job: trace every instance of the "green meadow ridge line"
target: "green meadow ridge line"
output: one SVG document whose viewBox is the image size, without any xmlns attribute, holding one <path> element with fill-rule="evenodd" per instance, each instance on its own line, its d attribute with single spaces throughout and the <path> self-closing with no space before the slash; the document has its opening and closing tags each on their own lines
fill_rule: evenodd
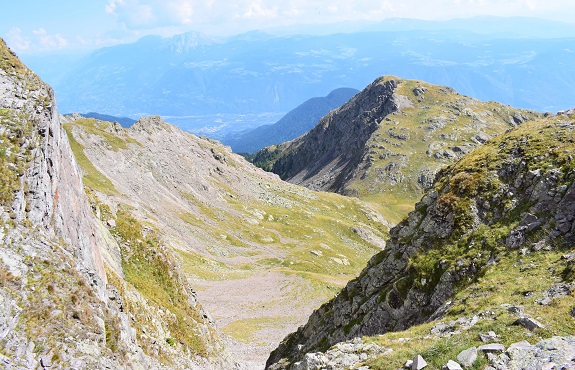
<svg viewBox="0 0 575 370">
<path fill-rule="evenodd" d="M 345 104 L 322 118 L 315 127 L 306 134 L 292 141 L 262 149 L 255 156 L 253 163 L 277 174 L 284 180 L 316 190 L 330 191 L 386 203 L 396 202 L 413 204 L 432 183 L 436 172 L 442 167 L 457 160 L 490 138 L 524 122 L 543 116 L 539 113 L 517 109 L 493 102 L 482 102 L 459 94 L 451 88 L 429 84 L 421 81 L 407 80 L 391 76 L 384 76 L 377 79 Z"/>
</svg>

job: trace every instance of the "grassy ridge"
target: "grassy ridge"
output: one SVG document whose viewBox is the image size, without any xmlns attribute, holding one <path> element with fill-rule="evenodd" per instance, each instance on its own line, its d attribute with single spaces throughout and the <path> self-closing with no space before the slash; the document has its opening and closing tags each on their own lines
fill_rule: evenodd
<svg viewBox="0 0 575 370">
<path fill-rule="evenodd" d="M 171 260 L 169 256 L 160 245 L 157 236 L 154 232 L 144 232 L 142 225 L 125 210 L 119 210 L 116 215 L 116 225 L 113 232 L 121 241 L 122 268 L 128 281 L 141 293 L 147 298 L 166 311 L 164 318 L 172 336 L 165 339 L 169 342 L 178 342 L 188 347 L 193 353 L 203 356 L 208 356 L 204 335 L 198 327 L 204 321 L 199 310 L 190 304 L 188 291 L 186 293 L 184 280 L 178 275 L 175 261 Z"/>
<path fill-rule="evenodd" d="M 75 158 L 83 173 L 83 181 L 84 185 L 91 189 L 96 190 L 108 195 L 114 195 L 119 193 L 113 184 L 108 178 L 99 171 L 96 168 L 86 156 L 84 152 L 84 148 L 76 139 L 72 133 L 73 128 L 73 124 L 64 124 L 64 127 L 68 136 L 69 142 Z"/>
<path fill-rule="evenodd" d="M 489 138 L 501 133 L 522 122 L 543 116 L 536 112 L 517 109 L 493 102 L 483 102 L 458 94 L 451 88 L 428 84 L 422 81 L 404 80 L 389 75 L 380 78 L 332 115 L 326 116 L 305 136 L 291 142 L 268 147 L 255 154 L 254 163 L 265 170 L 272 170 L 284 178 L 293 177 L 304 185 L 317 186 L 316 182 L 322 184 L 325 168 L 316 174 L 316 163 L 338 163 L 341 167 L 331 177 L 337 179 L 323 185 L 322 189 L 333 190 L 343 194 L 356 196 L 364 200 L 380 205 L 378 210 L 391 219 L 398 221 L 405 216 L 427 187 L 431 185 L 435 174 L 441 167 L 454 162 Z M 392 82 L 397 86 L 393 91 L 394 102 L 402 102 L 400 109 L 387 114 L 386 101 L 373 99 L 374 95 L 381 94 L 382 87 Z M 364 143 L 354 142 L 354 151 L 341 147 L 342 135 L 366 131 L 371 132 Z M 305 174 L 304 179 L 298 178 L 300 174 Z M 301 172 L 295 175 L 294 168 Z M 384 93 L 392 93 L 384 89 Z"/>
<path fill-rule="evenodd" d="M 573 252 L 572 193 L 574 177 L 575 119 L 564 115 L 528 122 L 491 140 L 457 162 L 441 170 L 433 187 L 410 215 L 391 230 L 387 249 L 374 257 L 356 280 L 350 282 L 340 294 L 313 314 L 307 325 L 291 335 L 271 354 L 270 361 L 297 361 L 303 354 L 301 348 L 309 352 L 326 350 L 330 344 L 368 333 L 384 333 L 423 323 L 446 305 L 451 308 L 448 318 L 482 316 L 485 309 L 500 313 L 498 331 L 509 331 L 508 341 L 528 335 L 526 329 L 507 328 L 515 320 L 501 303 L 525 305 L 532 316 L 545 318 L 550 324 L 539 333 L 539 338 L 553 335 L 569 333 L 573 325 L 570 313 L 573 302 L 572 298 L 559 299 L 550 306 L 538 306 L 531 297 L 543 298 L 544 291 L 556 283 L 571 283 L 573 276 L 572 263 L 561 255 Z M 454 349 L 444 348 L 440 342 L 429 340 L 429 326 L 413 326 L 407 333 L 418 336 L 422 346 L 415 346 L 412 353 L 429 351 L 430 358 L 445 351 L 454 358 L 453 351 L 470 344 L 471 339 L 463 340 L 461 346 L 453 344 Z M 445 364 L 445 358 L 438 357 L 437 366 Z M 390 366 L 378 362 L 383 368 L 397 367 L 397 363 Z M 489 286 L 484 285 L 486 276 L 490 277 Z M 450 302 L 457 296 L 460 302 Z M 550 309 L 554 305 L 561 313 Z"/>
<path fill-rule="evenodd" d="M 420 353 L 429 363 L 431 369 L 439 369 L 464 349 L 483 344 L 479 339 L 479 333 L 496 332 L 505 346 L 527 339 L 532 344 L 556 335 L 567 336 L 575 332 L 575 325 L 571 313 L 575 304 L 575 297 L 572 293 L 555 298 L 548 304 L 539 304 L 549 289 L 558 284 L 564 286 L 574 281 L 573 262 L 564 256 L 575 251 L 571 238 L 549 236 L 555 225 L 555 215 L 539 211 L 537 201 L 544 199 L 548 191 L 564 189 L 562 193 L 548 199 L 543 207 L 559 202 L 573 182 L 575 143 L 574 128 L 575 116 L 556 116 L 527 123 L 495 138 L 454 164 L 442 170 L 433 189 L 438 195 L 435 211 L 447 218 L 444 222 L 451 225 L 452 232 L 445 238 L 425 238 L 417 252 L 410 260 L 406 275 L 395 281 L 394 288 L 401 294 L 414 286 L 423 291 L 432 290 L 447 271 L 456 276 L 467 268 L 475 272 L 462 274 L 465 278 L 456 282 L 455 296 L 451 297 L 446 315 L 440 322 L 454 321 L 462 317 L 470 318 L 476 316 L 481 320 L 470 329 L 461 329 L 457 324 L 453 324 L 458 333 L 448 338 L 429 334 L 437 321 L 415 326 L 403 331 L 385 334 L 367 339 L 395 350 L 391 353 L 366 363 L 374 369 L 396 369 Z M 511 247 L 507 239 L 529 212 L 534 212 L 543 224 L 526 233 L 520 247 Z M 525 313 L 543 323 L 545 327 L 532 332 L 519 325 L 514 325 L 517 315 L 508 311 L 509 305 L 524 307 Z M 556 183 L 542 195 L 537 193 L 538 175 L 543 179 L 556 178 Z M 409 238 L 419 238 L 417 225 L 414 234 L 408 234 L 398 241 L 407 245 L 412 242 Z M 416 205 L 415 211 L 425 215 L 429 208 L 423 202 Z M 473 368 L 480 369 L 488 363 L 482 357 Z M 542 242 L 546 246 L 543 250 L 533 247 Z M 380 259 L 385 258 L 385 252 L 380 254 Z"/>
</svg>

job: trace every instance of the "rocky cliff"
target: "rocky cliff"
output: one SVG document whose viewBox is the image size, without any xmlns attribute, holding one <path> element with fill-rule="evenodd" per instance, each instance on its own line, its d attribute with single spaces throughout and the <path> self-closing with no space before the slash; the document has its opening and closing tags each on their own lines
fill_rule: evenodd
<svg viewBox="0 0 575 370">
<path fill-rule="evenodd" d="M 116 240 L 126 245 L 130 240 L 112 236 L 109 231 L 94 215 L 84 188 L 82 177 L 56 107 L 53 90 L 25 67 L 0 39 L 0 174 L 2 181 L 0 200 L 0 361 L 8 369 L 56 368 L 205 368 L 215 363 L 225 364 L 225 359 L 209 360 L 222 355 L 222 346 L 208 317 L 195 300 L 172 257 L 160 249 L 147 259 L 156 263 L 152 272 L 160 271 L 161 264 L 171 263 L 171 290 L 182 302 L 187 314 L 175 317 L 176 312 L 145 297 L 140 291 L 142 287 L 133 286 L 124 280 L 126 266 L 116 265 L 107 257 L 120 247 Z M 195 347 L 180 338 L 171 322 L 187 319 L 188 333 L 197 342 Z M 148 341 L 142 340 L 140 330 L 147 330 Z M 113 267 L 119 267 L 119 271 L 113 273 Z"/>
<path fill-rule="evenodd" d="M 415 202 L 432 183 L 436 170 L 456 160 L 490 138 L 525 121 L 541 116 L 535 112 L 516 109 L 493 102 L 486 103 L 460 95 L 450 88 L 388 76 L 384 76 L 376 80 L 342 107 L 329 113 L 307 134 L 290 142 L 266 148 L 255 155 L 254 163 L 277 174 L 284 180 L 318 190 L 332 191 L 347 195 L 366 197 L 377 197 L 382 201 Z"/>
<path fill-rule="evenodd" d="M 2 41 L 0 45 L 2 53 L 1 85 L 0 96 L 1 101 L 3 149 L 5 165 L 3 175 L 9 177 L 12 183 L 12 189 L 4 189 L 5 193 L 4 205 L 10 213 L 10 218 L 16 222 L 27 220 L 33 226 L 37 226 L 47 231 L 51 237 L 59 236 L 73 249 L 73 253 L 86 269 L 97 275 L 102 284 L 107 281 L 99 249 L 96 243 L 95 228 L 83 189 L 78 169 L 69 146 L 65 132 L 59 122 L 59 118 L 52 89 L 46 85 L 35 75 L 24 66 Z"/>
<path fill-rule="evenodd" d="M 430 332 L 437 335 L 449 327 L 472 326 L 487 314 L 490 320 L 499 320 L 489 325 L 509 337 L 508 317 L 501 313 L 501 303 L 519 302 L 522 307 L 512 312 L 536 311 L 547 325 L 546 331 L 537 335 L 548 336 L 563 333 L 563 328 L 572 324 L 569 312 L 572 299 L 555 303 L 552 312 L 543 307 L 554 298 L 566 295 L 549 293 L 564 286 L 568 298 L 573 277 L 571 252 L 575 241 L 575 175 L 573 157 L 575 150 L 575 117 L 572 112 L 523 124 L 489 141 L 454 164 L 440 171 L 434 184 L 404 221 L 393 228 L 385 250 L 374 256 L 356 280 L 352 281 L 331 301 L 314 312 L 307 324 L 288 336 L 269 358 L 267 367 L 282 368 L 301 359 L 308 352 L 324 351 L 334 344 L 352 338 L 405 330 L 448 314 L 458 319 Z M 422 341 L 430 338 L 428 330 Z M 534 279 L 525 286 L 528 276 Z M 465 319 L 474 316 L 471 324 Z M 523 264 L 530 258 L 534 263 Z M 526 338 L 534 335 L 523 333 Z"/>
</svg>

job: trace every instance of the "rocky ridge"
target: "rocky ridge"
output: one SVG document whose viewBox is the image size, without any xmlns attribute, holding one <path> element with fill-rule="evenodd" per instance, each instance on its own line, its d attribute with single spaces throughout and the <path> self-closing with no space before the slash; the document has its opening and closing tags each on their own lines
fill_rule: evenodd
<svg viewBox="0 0 575 370">
<path fill-rule="evenodd" d="M 192 296 L 185 304 L 196 316 L 194 321 L 189 321 L 189 330 L 201 334 L 202 352 L 191 350 L 186 344 L 166 341 L 174 334 L 168 324 L 171 313 L 145 298 L 137 288 L 127 283 L 121 265 L 119 274 L 111 273 L 108 257 L 118 245 L 106 227 L 94 216 L 83 186 L 82 177 L 56 107 L 53 91 L 17 59 L 0 39 L 0 150 L 0 174 L 2 178 L 0 221 L 0 348 L 3 367 L 10 369 L 50 368 L 144 368 L 151 369 L 229 367 L 231 362 L 227 360 L 212 323 Z M 151 344 L 142 341 L 134 324 L 135 318 L 129 308 L 140 307 L 151 323 L 146 328 Z M 173 264 L 174 290 L 189 289 L 186 282 L 178 276 L 178 266 Z M 156 260 L 170 261 L 169 255 Z"/>
<path fill-rule="evenodd" d="M 537 112 L 521 110 L 493 102 L 486 103 L 458 94 L 451 88 L 433 85 L 419 81 L 405 80 L 391 76 L 383 76 L 372 83 L 343 106 L 323 117 L 313 129 L 305 135 L 287 143 L 265 148 L 256 154 L 254 163 L 277 174 L 284 180 L 317 190 L 332 191 L 347 195 L 375 198 L 385 202 L 395 199 L 401 201 L 415 202 L 432 183 L 435 173 L 442 167 L 457 160 L 490 138 L 521 123 L 542 116 Z"/>
<path fill-rule="evenodd" d="M 394 331 L 401 331 L 444 316 L 457 308 L 459 317 L 466 309 L 466 305 L 454 303 L 453 297 L 467 289 L 484 290 L 473 286 L 480 277 L 488 275 L 506 263 L 517 263 L 517 252 L 541 256 L 557 254 L 570 249 L 575 239 L 575 190 L 573 165 L 575 117 L 567 113 L 558 116 L 527 123 L 491 140 L 456 163 L 440 171 L 435 183 L 405 220 L 393 228 L 385 250 L 373 257 L 357 279 L 350 282 L 334 299 L 314 312 L 307 324 L 286 338 L 270 356 L 267 365 L 282 368 L 303 358 L 305 353 L 326 350 L 336 343 L 360 336 L 372 336 Z M 572 268 L 567 256 L 547 272 L 552 280 L 539 292 L 528 293 L 547 297 L 554 279 L 564 285 L 572 280 Z M 518 275 L 523 277 L 525 272 L 540 267 L 539 262 L 519 267 Z M 558 317 L 569 316 L 569 309 L 552 313 Z M 538 310 L 538 303 L 533 300 L 529 303 Z M 477 297 L 476 292 L 461 301 Z"/>
<path fill-rule="evenodd" d="M 255 368 L 262 368 L 269 353 L 285 335 L 304 322 L 314 308 L 329 299 L 350 279 L 355 277 L 371 256 L 382 248 L 390 225 L 365 202 L 329 193 L 319 193 L 281 181 L 276 175 L 262 171 L 217 142 L 189 134 L 157 117 L 144 117 L 127 130 L 114 123 L 84 119 L 75 115 L 65 125 L 83 170 L 85 183 L 92 195 L 92 204 L 102 222 L 114 232 L 127 214 L 145 228 L 148 234 L 157 234 L 157 243 L 173 253 L 182 265 L 184 273 L 194 287 L 202 304 L 209 309 L 221 329 L 232 337 L 234 350 L 241 362 Z M 124 263 L 127 250 L 117 250 L 112 259 Z M 128 281 L 139 276 L 127 276 Z"/>
</svg>

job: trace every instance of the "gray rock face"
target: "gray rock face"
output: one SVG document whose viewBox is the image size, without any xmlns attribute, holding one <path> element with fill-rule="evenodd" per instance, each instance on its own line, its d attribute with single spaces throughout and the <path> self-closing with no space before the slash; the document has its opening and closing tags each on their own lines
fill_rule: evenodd
<svg viewBox="0 0 575 370">
<path fill-rule="evenodd" d="M 33 224 L 43 228 L 51 235 L 63 238 L 67 245 L 71 246 L 69 252 L 75 255 L 85 274 L 91 271 L 96 274 L 92 282 L 103 299 L 105 294 L 103 288 L 107 280 L 100 251 L 96 241 L 96 230 L 91 212 L 82 184 L 80 172 L 72 153 L 67 136 L 59 120 L 53 90 L 30 71 L 24 67 L 21 71 L 16 73 L 8 70 L 0 70 L 0 108 L 6 109 L 10 116 L 18 118 L 29 133 L 25 139 L 33 157 L 22 177 L 23 185 L 16 195 L 12 207 L 15 220 L 21 221 L 27 219 Z M 5 50 L 5 45 L 0 45 Z"/>
<path fill-rule="evenodd" d="M 344 106 L 331 112 L 320 121 L 306 136 L 314 139 L 294 142 L 297 147 L 298 152 L 293 156 L 282 158 L 275 163 L 272 171 L 294 183 L 301 183 L 305 180 L 310 188 L 336 190 L 342 187 L 345 181 L 345 176 L 361 162 L 363 150 L 368 139 L 378 126 L 378 119 L 400 109 L 408 103 L 393 92 L 397 87 L 397 81 L 392 79 L 375 82 L 353 98 Z"/>
<path fill-rule="evenodd" d="M 339 295 L 313 313 L 307 324 L 286 338 L 270 356 L 267 364 L 273 364 L 283 358 L 293 361 L 307 352 L 316 350 L 353 337 L 380 334 L 391 331 L 403 330 L 409 327 L 441 316 L 443 306 L 453 294 L 457 283 L 476 275 L 481 268 L 493 263 L 488 251 L 476 250 L 482 258 L 460 259 L 437 258 L 432 272 L 421 275 L 412 267 L 421 249 L 441 251 L 447 245 L 457 246 L 460 239 L 473 234 L 480 227 L 488 227 L 498 222 L 518 222 L 525 217 L 527 223 L 532 223 L 533 217 L 520 214 L 514 217 L 513 211 L 530 204 L 529 213 L 537 218 L 538 241 L 529 240 L 520 225 L 501 238 L 514 241 L 506 244 L 508 249 L 517 249 L 523 247 L 536 249 L 542 243 L 550 248 L 575 241 L 575 174 L 567 166 L 542 170 L 537 173 L 532 170 L 540 165 L 537 159 L 529 163 L 515 152 L 533 150 L 531 145 L 539 145 L 526 139 L 523 130 L 546 131 L 547 136 L 552 129 L 554 137 L 572 137 L 575 133 L 575 127 L 572 123 L 546 125 L 542 122 L 535 122 L 534 127 L 520 126 L 510 139 L 505 134 L 484 144 L 493 147 L 479 152 L 497 151 L 498 146 L 509 146 L 497 162 L 491 163 L 483 185 L 490 193 L 461 188 L 458 182 L 471 180 L 469 173 L 475 170 L 467 164 L 483 161 L 482 154 L 439 172 L 435 186 L 415 205 L 415 210 L 392 230 L 385 250 L 372 258 L 357 279 L 349 282 Z M 550 150 L 564 153 L 561 141 L 554 141 L 548 137 Z M 456 204 L 465 204 L 460 209 Z"/>
<path fill-rule="evenodd" d="M 0 134 L 16 139 L 21 152 L 10 166 L 17 168 L 18 184 L 12 197 L 3 197 L 0 206 L 0 338 L 3 347 L 0 362 L 8 369 L 63 368 L 85 369 L 118 368 L 154 369 L 179 368 L 201 369 L 213 366 L 206 359 L 192 355 L 188 348 L 181 348 L 177 342 L 173 348 L 164 341 L 171 334 L 163 320 L 170 320 L 173 314 L 158 309 L 158 305 L 148 301 L 135 289 L 124 282 L 118 246 L 106 227 L 95 219 L 85 193 L 80 172 L 58 114 L 52 89 L 18 61 L 0 39 Z M 107 277 L 100 248 L 103 248 L 117 288 L 106 289 Z M 153 344 L 143 342 L 136 335 L 136 327 L 147 329 Z M 201 336 L 211 339 L 214 335 L 213 327 L 206 318 Z M 134 313 L 142 314 L 152 322 L 135 322 Z M 159 353 L 170 358 L 170 366 L 160 364 Z M 123 297 L 128 297 L 132 312 L 128 312 Z M 175 270 L 172 277 L 184 284 Z M 231 368 L 229 361 L 223 368 Z"/>
<path fill-rule="evenodd" d="M 575 337 L 554 337 L 532 345 L 527 342 L 523 342 L 511 345 L 507 351 L 501 355 L 489 357 L 492 367 L 503 370 L 510 369 L 569 369 L 575 367 Z"/>
</svg>

